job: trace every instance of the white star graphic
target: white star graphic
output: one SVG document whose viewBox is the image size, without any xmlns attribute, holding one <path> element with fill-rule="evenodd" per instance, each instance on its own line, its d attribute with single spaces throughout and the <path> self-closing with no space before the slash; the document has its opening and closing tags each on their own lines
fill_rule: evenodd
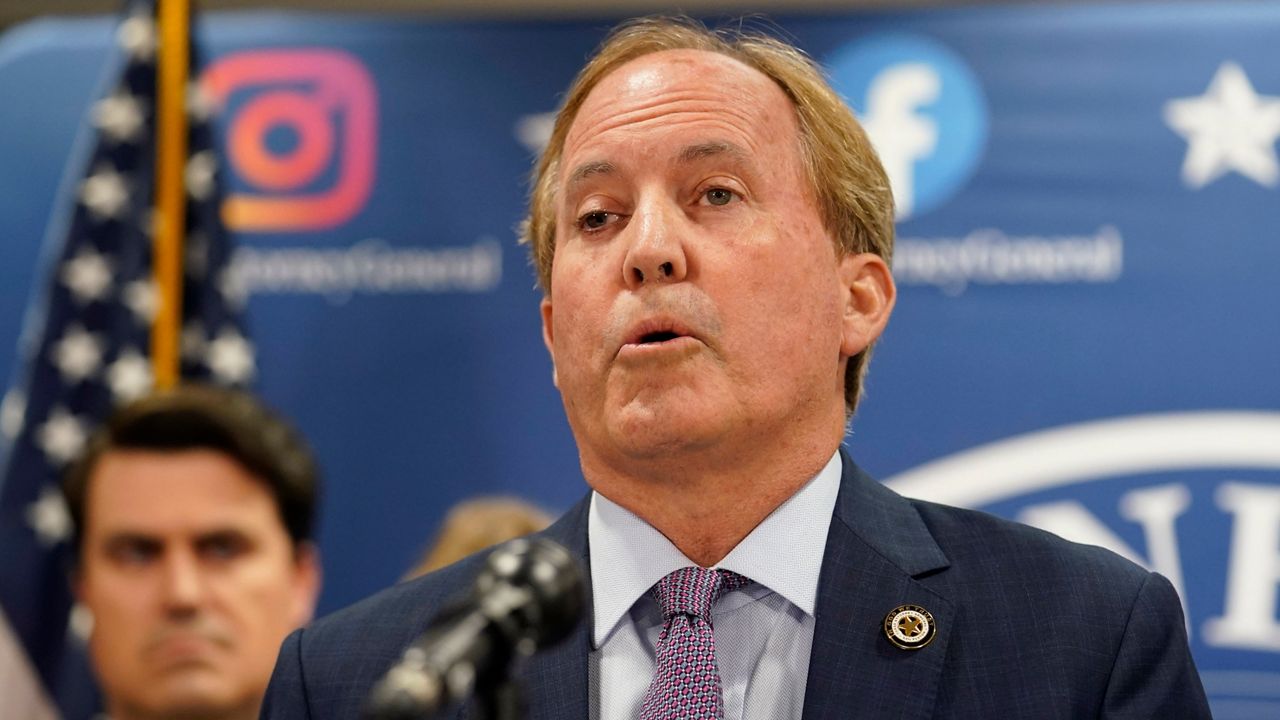
<svg viewBox="0 0 1280 720">
<path fill-rule="evenodd" d="M 25 515 L 28 524 L 34 531 L 40 543 L 46 547 L 55 545 L 70 538 L 72 533 L 72 520 L 63 495 L 57 490 L 51 487 L 44 487 L 38 499 L 27 507 Z"/>
<path fill-rule="evenodd" d="M 188 192 L 194 200 L 201 201 L 208 199 L 214 191 L 217 165 L 216 157 L 213 152 L 205 150 L 191 156 L 185 168 L 185 180 Z"/>
<path fill-rule="evenodd" d="M 87 440 L 88 431 L 84 422 L 61 407 L 57 407 L 51 413 L 47 421 L 36 430 L 36 443 L 55 466 L 62 466 L 68 463 L 78 455 Z"/>
<path fill-rule="evenodd" d="M 133 58 L 137 60 L 149 60 L 154 57 L 157 46 L 157 36 L 155 22 L 146 15 L 139 13 L 132 16 L 122 22 L 117 31 L 116 38 L 119 45 Z"/>
<path fill-rule="evenodd" d="M 136 348 L 125 348 L 116 360 L 107 367 L 106 380 L 117 404 L 122 404 L 141 397 L 151 389 L 153 381 L 150 363 Z"/>
<path fill-rule="evenodd" d="M 1166 103 L 1164 113 L 1165 122 L 1189 143 L 1182 169 L 1183 182 L 1193 189 L 1200 189 L 1230 171 L 1235 171 L 1266 187 L 1274 187 L 1280 179 L 1280 169 L 1274 145 L 1280 134 L 1280 97 L 1258 95 L 1241 67 L 1233 62 L 1224 62 L 1218 69 L 1204 95 L 1172 100 Z"/>
<path fill-rule="evenodd" d="M 154 282 L 150 280 L 141 279 L 128 283 L 123 290 L 123 302 L 131 311 L 139 322 L 145 324 L 151 323 L 155 316 L 158 305 L 158 296 Z"/>
<path fill-rule="evenodd" d="M 124 177 L 113 169 L 105 166 L 99 168 L 82 182 L 80 189 L 80 199 L 96 220 L 119 219 L 123 214 L 129 200 L 129 194 Z"/>
<path fill-rule="evenodd" d="M 533 114 L 521 116 L 517 121 L 514 128 L 516 139 L 530 151 L 535 154 L 540 154 L 548 144 L 553 131 L 556 113 L 552 112 Z"/>
<path fill-rule="evenodd" d="M 89 248 L 82 248 L 73 258 L 65 262 L 61 270 L 60 277 L 64 285 L 69 289 L 76 300 L 82 304 L 103 299 L 110 288 L 113 280 L 113 273 L 111 265 L 105 256 Z"/>
<path fill-rule="evenodd" d="M 118 92 L 95 103 L 93 110 L 94 124 L 109 139 L 118 143 L 133 143 L 139 139 L 145 122 L 144 105 L 138 98 L 125 92 Z"/>
<path fill-rule="evenodd" d="M 53 344 L 50 350 L 50 360 L 59 371 L 64 381 L 68 383 L 77 383 L 91 377 L 101 366 L 104 349 L 104 341 L 96 334 L 87 332 L 83 327 L 76 325 L 69 325 L 61 338 Z"/>
<path fill-rule="evenodd" d="M 233 262 L 222 270 L 217 280 L 217 286 L 225 301 L 229 306 L 239 309 L 244 308 L 249 296 L 249 289 L 243 273 L 239 272 L 237 265 Z"/>
<path fill-rule="evenodd" d="M 252 345 L 233 328 L 226 328 L 220 332 L 216 338 L 208 344 L 206 355 L 206 363 L 218 381 L 225 384 L 241 384 L 250 380 L 255 372 L 254 350 Z"/>
<path fill-rule="evenodd" d="M 11 441 L 16 438 L 21 431 L 24 424 L 27 403 L 25 392 L 18 388 L 13 388 L 6 393 L 0 405 L 0 431 L 6 439 Z"/>
</svg>

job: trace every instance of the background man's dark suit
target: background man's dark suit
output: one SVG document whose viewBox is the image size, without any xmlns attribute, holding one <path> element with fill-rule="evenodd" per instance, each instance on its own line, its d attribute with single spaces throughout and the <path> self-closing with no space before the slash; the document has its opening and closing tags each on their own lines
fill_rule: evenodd
<svg viewBox="0 0 1280 720">
<path fill-rule="evenodd" d="M 979 513 L 903 499 L 862 473 L 842 451 L 844 473 L 823 559 L 804 718 L 1035 718 L 1208 718 L 1209 711 L 1187 647 L 1181 607 L 1169 582 L 1102 549 L 1068 543 L 1043 532 Z M 283 647 L 263 711 L 268 718 L 357 718 L 370 688 L 447 600 L 469 587 L 482 559 L 474 557 L 421 579 L 393 588 L 291 635 Z M 524 669 L 531 719 L 589 718 L 587 621 L 565 643 L 535 656 Z M 936 638 L 921 650 L 901 650 L 889 643 L 881 630 L 885 615 L 902 604 L 920 605 L 932 613 L 938 626 Z M 544 534 L 567 546 L 587 566 L 587 500 L 581 501 Z"/>
</svg>

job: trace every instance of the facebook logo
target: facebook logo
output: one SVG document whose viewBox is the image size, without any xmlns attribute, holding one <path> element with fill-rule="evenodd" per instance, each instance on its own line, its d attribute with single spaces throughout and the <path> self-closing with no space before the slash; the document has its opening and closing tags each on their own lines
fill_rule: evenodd
<svg viewBox="0 0 1280 720">
<path fill-rule="evenodd" d="M 964 61 L 943 45 L 926 37 L 894 34 L 873 36 L 842 47 L 826 60 L 835 87 L 855 111 L 873 143 L 890 178 L 900 221 L 939 207 L 964 186 L 981 158 L 988 130 L 987 108 L 979 83 Z"/>
</svg>

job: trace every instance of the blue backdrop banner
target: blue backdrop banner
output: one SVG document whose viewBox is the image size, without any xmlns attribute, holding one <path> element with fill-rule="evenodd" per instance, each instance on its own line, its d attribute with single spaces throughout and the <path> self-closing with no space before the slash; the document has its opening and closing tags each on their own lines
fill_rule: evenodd
<svg viewBox="0 0 1280 720">
<path fill-rule="evenodd" d="M 1280 282 L 1280 161 L 1280 5 L 1205 1 L 1172 4 L 982 7 L 902 13 L 779 17 L 775 26 L 826 65 L 836 86 L 863 120 L 886 165 L 900 206 L 895 274 L 902 290 L 897 311 L 872 365 L 867 396 L 847 443 L 859 464 L 907 494 L 981 508 L 1112 549 L 1168 576 L 1184 596 L 1194 653 L 1219 718 L 1280 718 Z M 516 493 L 558 511 L 586 492 L 541 339 L 533 274 L 513 230 L 522 217 L 529 173 L 561 93 L 611 22 L 463 22 L 237 13 L 209 18 L 201 30 L 210 61 L 200 83 L 216 106 L 228 193 L 222 211 L 239 247 L 221 287 L 245 304 L 258 346 L 258 385 L 268 400 L 295 419 L 317 449 L 328 478 L 321 537 L 327 576 L 321 611 L 334 610 L 394 581 L 411 566 L 451 504 L 479 493 Z M 99 82 L 114 28 L 111 18 L 38 22 L 15 29 L 0 40 L 0 95 L 13 99 L 0 113 L 0 341 L 16 347 L 62 173 Z"/>
</svg>

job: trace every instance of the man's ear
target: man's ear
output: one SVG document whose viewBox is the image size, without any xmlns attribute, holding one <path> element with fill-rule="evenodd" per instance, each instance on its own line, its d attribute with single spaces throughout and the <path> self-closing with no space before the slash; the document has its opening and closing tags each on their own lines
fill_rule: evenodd
<svg viewBox="0 0 1280 720">
<path fill-rule="evenodd" d="M 302 541 L 295 546 L 293 602 L 292 610 L 294 626 L 300 627 L 313 619 L 322 581 L 322 571 L 318 548 L 313 542 Z"/>
<path fill-rule="evenodd" d="M 541 302 L 540 307 L 542 322 L 542 332 L 544 343 L 551 358 L 553 374 L 553 383 L 558 389 L 558 376 L 555 365 L 553 308 L 551 300 L 548 296 L 544 296 Z"/>
<path fill-rule="evenodd" d="M 851 358 L 869 347 L 884 331 L 895 303 L 896 289 L 889 266 L 883 258 L 873 253 L 847 254 L 839 262 L 839 273 L 844 300 L 841 356 Z"/>
</svg>

